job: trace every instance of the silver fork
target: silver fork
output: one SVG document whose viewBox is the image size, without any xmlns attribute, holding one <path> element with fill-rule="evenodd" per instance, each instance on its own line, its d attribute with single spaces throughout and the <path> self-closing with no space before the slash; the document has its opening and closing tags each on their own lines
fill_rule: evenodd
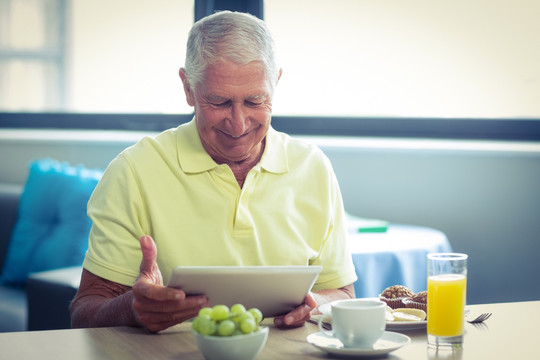
<svg viewBox="0 0 540 360">
<path fill-rule="evenodd" d="M 466 321 L 472 324 L 476 324 L 481 323 L 488 319 L 492 314 L 493 313 L 482 313 L 474 319 L 472 320 L 468 320 Z"/>
<path fill-rule="evenodd" d="M 332 325 L 330 323 L 326 322 L 322 322 L 322 324 L 321 325 L 324 330 L 332 330 Z M 318 321 L 313 319 L 308 319 L 307 321 L 313 324 L 318 325 Z"/>
</svg>

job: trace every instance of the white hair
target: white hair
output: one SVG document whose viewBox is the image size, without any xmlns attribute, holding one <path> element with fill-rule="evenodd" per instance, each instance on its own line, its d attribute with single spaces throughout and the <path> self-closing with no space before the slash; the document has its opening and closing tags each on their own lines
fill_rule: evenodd
<svg viewBox="0 0 540 360">
<path fill-rule="evenodd" d="M 203 81 L 204 73 L 207 66 L 225 60 L 231 61 L 239 65 L 245 65 L 252 61 L 261 61 L 265 68 L 266 75 L 272 86 L 276 85 L 279 75 L 279 70 L 276 62 L 274 50 L 274 43 L 266 24 L 255 16 L 245 13 L 226 11 L 220 11 L 199 20 L 193 26 L 188 37 L 185 66 L 184 70 L 187 81 L 190 87 L 194 88 Z"/>
</svg>

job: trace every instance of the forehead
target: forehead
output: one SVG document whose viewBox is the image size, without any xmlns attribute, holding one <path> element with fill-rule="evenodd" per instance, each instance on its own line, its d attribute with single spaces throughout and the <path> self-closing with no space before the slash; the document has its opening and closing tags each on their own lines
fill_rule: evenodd
<svg viewBox="0 0 540 360">
<path fill-rule="evenodd" d="M 231 97 L 232 96 L 251 96 L 270 95 L 272 91 L 272 87 L 265 71 L 265 68 L 261 62 L 253 61 L 245 65 L 239 65 L 229 61 L 222 61 L 215 64 L 210 65 L 206 68 L 202 83 L 198 87 L 203 94 Z"/>
</svg>

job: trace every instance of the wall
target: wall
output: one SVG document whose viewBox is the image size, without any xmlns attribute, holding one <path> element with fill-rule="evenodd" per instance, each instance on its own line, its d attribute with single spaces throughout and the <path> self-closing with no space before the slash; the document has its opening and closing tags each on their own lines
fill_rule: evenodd
<svg viewBox="0 0 540 360">
<path fill-rule="evenodd" d="M 455 251 L 469 253 L 469 303 L 480 303 L 540 299 L 540 290 L 535 284 L 536 274 L 540 273 L 539 255 L 540 251 L 540 159 L 539 144 L 518 150 L 513 147 L 503 150 L 501 144 L 496 144 L 491 148 L 468 148 L 464 142 L 457 148 L 444 146 L 453 143 L 441 142 L 435 146 L 412 148 L 404 146 L 373 148 L 357 140 L 357 147 L 330 147 L 324 148 L 332 162 L 341 186 L 346 209 L 355 215 L 386 219 L 392 222 L 427 226 L 441 230 L 447 235 Z"/>
<path fill-rule="evenodd" d="M 443 231 L 448 237 L 455 251 L 469 253 L 469 303 L 482 303 L 540 299 L 540 289 L 537 285 L 536 276 L 540 271 L 540 144 L 450 141 L 409 140 L 357 138 L 312 138 L 305 138 L 319 145 L 331 159 L 342 190 L 347 211 L 358 216 L 385 219 L 395 223 L 403 223 L 432 227 Z M 38 158 L 49 157 L 91 167 L 104 168 L 117 153 L 143 136 L 153 134 L 97 131 L 85 131 L 17 130 L 1 129 L 0 137 L 0 183 L 25 183 L 29 161 Z"/>
</svg>

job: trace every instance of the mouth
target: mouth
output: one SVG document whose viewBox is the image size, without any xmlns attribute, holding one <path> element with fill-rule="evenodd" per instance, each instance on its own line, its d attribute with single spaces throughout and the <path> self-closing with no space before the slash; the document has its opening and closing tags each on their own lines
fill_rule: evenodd
<svg viewBox="0 0 540 360">
<path fill-rule="evenodd" d="M 246 136 L 249 132 L 245 132 L 242 134 L 238 135 L 234 135 L 227 133 L 223 131 L 220 131 L 223 135 L 229 138 L 235 139 L 239 139 Z"/>
</svg>

